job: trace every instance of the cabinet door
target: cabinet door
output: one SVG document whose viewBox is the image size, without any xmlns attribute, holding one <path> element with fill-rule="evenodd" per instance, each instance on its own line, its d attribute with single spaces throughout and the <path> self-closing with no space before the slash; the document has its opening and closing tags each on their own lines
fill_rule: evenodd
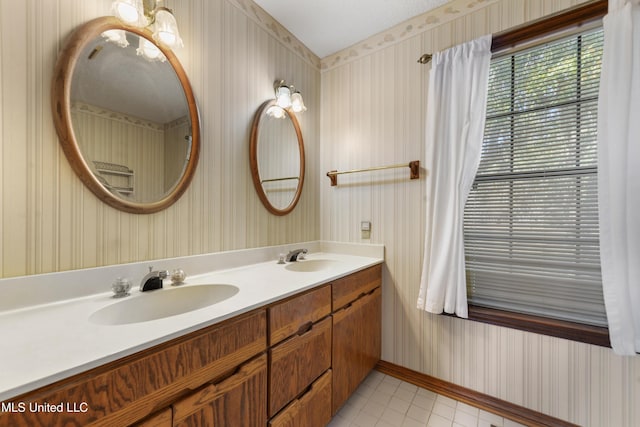
<svg viewBox="0 0 640 427">
<path fill-rule="evenodd" d="M 173 405 L 173 427 L 186 427 L 190 426 L 205 427 L 213 426 L 222 427 L 234 427 L 238 426 L 249 427 L 265 426 L 267 421 L 266 408 L 267 363 L 265 354 L 244 365 L 235 373 L 226 379 L 216 384 L 211 384 L 195 392 L 179 401 Z"/>
<path fill-rule="evenodd" d="M 331 410 L 331 370 L 329 370 L 313 383 L 309 390 L 302 396 L 291 403 L 269 422 L 269 427 L 324 427 L 330 422 L 332 417 Z"/>
<path fill-rule="evenodd" d="M 270 354 L 269 409 L 269 417 L 273 416 L 293 399 L 301 393 L 316 379 L 331 366 L 331 329 L 332 325 L 331 318 L 328 317 L 314 325 L 311 329 L 301 335 L 297 335 L 283 342 L 277 346 L 269 350 Z"/>
<path fill-rule="evenodd" d="M 381 288 L 376 289 L 343 309 L 333 314 L 333 360 L 332 364 L 333 376 L 333 395 L 332 403 L 334 415 L 380 359 L 381 343 Z"/>
</svg>

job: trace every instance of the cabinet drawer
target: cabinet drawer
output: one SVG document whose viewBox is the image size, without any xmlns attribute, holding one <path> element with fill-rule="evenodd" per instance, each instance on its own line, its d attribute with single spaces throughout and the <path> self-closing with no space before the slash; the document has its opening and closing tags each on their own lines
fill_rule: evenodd
<svg viewBox="0 0 640 427">
<path fill-rule="evenodd" d="M 267 366 L 266 355 L 262 355 L 239 368 L 233 375 L 215 384 L 210 384 L 173 404 L 173 427 L 225 426 L 232 427 L 236 426 L 257 427 L 263 427 L 267 421 L 266 412 L 266 398 Z"/>
<path fill-rule="evenodd" d="M 269 308 L 269 327 L 270 345 L 272 346 L 278 343 L 284 339 L 299 332 L 301 328 L 305 329 L 309 325 L 329 315 L 331 311 L 331 287 L 327 285 L 275 305 Z"/>
<path fill-rule="evenodd" d="M 87 411 L 72 413 L 63 412 L 11 413 L 0 413 L 0 425 L 33 425 L 60 426 L 64 425 L 101 426 L 129 425 L 145 418 L 160 408 L 168 405 L 187 389 L 195 389 L 210 381 L 227 373 L 243 362 L 266 350 L 266 310 L 262 309 L 201 330 L 97 368 L 16 398 L 25 402 L 86 402 Z"/>
<path fill-rule="evenodd" d="M 269 427 L 324 427 L 330 422 L 332 417 L 331 410 L 331 396 L 332 374 L 330 369 L 313 383 L 309 390 L 299 398 L 295 400 L 270 421 Z"/>
<path fill-rule="evenodd" d="M 270 350 L 269 407 L 269 416 L 272 416 L 303 391 L 317 378 L 331 366 L 331 355 L 332 323 L 331 318 L 327 317 L 313 326 L 310 330 L 300 335 L 294 336 Z"/>
<path fill-rule="evenodd" d="M 360 296 L 368 293 L 375 288 L 380 286 L 381 280 L 382 265 L 379 264 L 333 282 L 332 287 L 332 307 L 334 312 L 354 301 Z"/>
</svg>

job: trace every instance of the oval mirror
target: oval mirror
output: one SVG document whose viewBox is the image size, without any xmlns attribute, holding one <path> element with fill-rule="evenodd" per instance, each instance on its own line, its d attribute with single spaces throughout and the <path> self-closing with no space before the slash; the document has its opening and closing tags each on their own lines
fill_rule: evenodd
<svg viewBox="0 0 640 427">
<path fill-rule="evenodd" d="M 276 215 L 286 215 L 294 209 L 300 197 L 304 181 L 305 165 L 304 144 L 299 124 L 294 113 L 288 110 L 281 110 L 281 117 L 276 117 L 269 113 L 270 108 L 280 108 L 275 105 L 275 100 L 270 100 L 261 105 L 256 113 L 251 130 L 250 145 L 250 164 L 254 185 L 260 199 L 268 211 Z"/>
<path fill-rule="evenodd" d="M 101 17 L 84 24 L 72 34 L 57 61 L 52 89 L 52 103 L 54 122 L 64 153 L 73 169 L 87 187 L 104 202 L 118 209 L 133 213 L 152 213 L 164 209 L 177 201 L 192 180 L 199 157 L 200 129 L 198 113 L 192 89 L 185 72 L 174 53 L 168 48 L 155 43 L 149 31 L 127 26 L 114 17 Z"/>
</svg>

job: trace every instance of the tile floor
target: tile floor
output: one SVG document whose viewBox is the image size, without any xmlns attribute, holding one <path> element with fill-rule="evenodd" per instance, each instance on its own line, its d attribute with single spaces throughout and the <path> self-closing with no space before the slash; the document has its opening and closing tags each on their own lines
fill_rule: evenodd
<svg viewBox="0 0 640 427">
<path fill-rule="evenodd" d="M 524 427 L 520 424 L 512 421 L 424 389 L 374 370 L 363 382 L 330 423 L 328 427 L 488 427 L 492 426 L 501 427 Z"/>
</svg>

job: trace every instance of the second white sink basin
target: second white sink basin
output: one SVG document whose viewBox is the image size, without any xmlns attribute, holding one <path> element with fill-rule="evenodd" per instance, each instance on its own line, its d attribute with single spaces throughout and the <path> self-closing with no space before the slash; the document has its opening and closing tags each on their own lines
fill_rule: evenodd
<svg viewBox="0 0 640 427">
<path fill-rule="evenodd" d="M 233 285 L 221 284 L 207 284 L 163 289 L 141 293 L 105 307 L 93 313 L 88 319 L 93 323 L 104 325 L 117 325 L 142 322 L 159 319 L 192 311 L 209 306 L 227 299 L 238 293 L 239 288 Z"/>
<path fill-rule="evenodd" d="M 335 260 L 325 259 L 307 259 L 290 263 L 285 266 L 285 269 L 292 271 L 303 272 L 315 272 L 324 270 L 329 269 L 336 266 L 340 264 L 340 262 Z"/>
</svg>

